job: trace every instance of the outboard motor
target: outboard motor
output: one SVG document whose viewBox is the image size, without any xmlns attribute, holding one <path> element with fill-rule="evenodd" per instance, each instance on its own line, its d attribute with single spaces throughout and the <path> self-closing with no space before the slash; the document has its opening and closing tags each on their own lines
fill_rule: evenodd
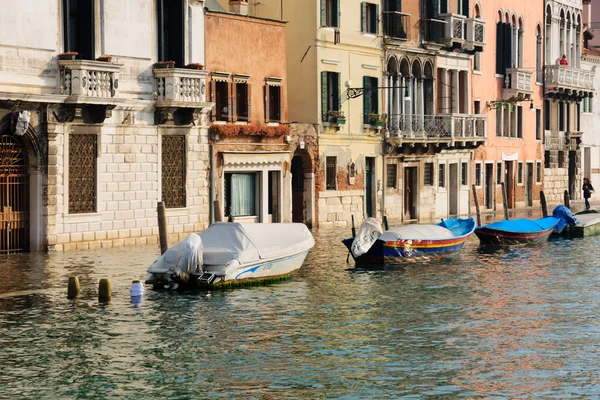
<svg viewBox="0 0 600 400">
<path fill-rule="evenodd" d="M 375 218 L 367 218 L 361 226 L 358 233 L 354 239 L 351 246 L 351 252 L 354 258 L 358 257 L 368 252 L 368 251 L 376 241 L 383 233 L 381 225 Z"/>
<path fill-rule="evenodd" d="M 187 282 L 190 273 L 202 275 L 203 255 L 203 245 L 200 236 L 196 234 L 190 234 L 180 243 L 170 248 L 162 255 L 149 267 L 147 271 L 150 275 L 148 280 L 151 281 L 157 277 L 168 278 L 168 287 L 176 288 L 173 280 Z"/>
</svg>

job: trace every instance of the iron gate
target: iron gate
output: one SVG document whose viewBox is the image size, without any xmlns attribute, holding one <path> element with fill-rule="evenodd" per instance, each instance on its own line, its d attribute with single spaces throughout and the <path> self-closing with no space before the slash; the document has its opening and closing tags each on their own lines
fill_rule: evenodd
<svg viewBox="0 0 600 400">
<path fill-rule="evenodd" d="M 29 179 L 25 154 L 21 145 L 13 136 L 5 135 L 0 135 L 0 254 L 5 254 L 29 251 Z"/>
</svg>

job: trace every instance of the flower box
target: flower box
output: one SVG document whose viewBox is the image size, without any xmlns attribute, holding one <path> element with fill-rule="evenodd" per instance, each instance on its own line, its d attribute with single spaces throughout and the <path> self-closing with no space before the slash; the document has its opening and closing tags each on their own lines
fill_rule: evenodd
<svg viewBox="0 0 600 400">
<path fill-rule="evenodd" d="M 104 55 L 97 58 L 97 61 L 107 62 L 111 63 L 112 61 L 112 56 L 106 55 Z"/>
<path fill-rule="evenodd" d="M 196 63 L 187 64 L 185 68 L 190 69 L 200 70 L 204 70 L 204 65 L 202 64 Z"/>
<path fill-rule="evenodd" d="M 335 117 L 337 118 L 332 118 L 331 122 L 339 125 L 342 125 L 346 123 L 346 118 L 344 117 Z"/>
<path fill-rule="evenodd" d="M 175 61 L 159 61 L 154 64 L 154 68 L 159 68 L 157 69 L 164 68 L 174 68 L 175 66 Z"/>
<path fill-rule="evenodd" d="M 385 122 L 383 121 L 376 121 L 375 124 L 377 127 L 383 127 L 385 126 Z"/>
<path fill-rule="evenodd" d="M 61 60 L 74 60 L 78 59 L 79 55 L 78 52 L 66 52 L 58 55 L 58 59 Z"/>
</svg>

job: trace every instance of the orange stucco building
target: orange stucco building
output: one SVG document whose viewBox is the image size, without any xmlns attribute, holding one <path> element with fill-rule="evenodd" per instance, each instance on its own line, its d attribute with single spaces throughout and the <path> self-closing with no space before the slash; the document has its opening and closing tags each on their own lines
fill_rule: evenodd
<svg viewBox="0 0 600 400">
<path fill-rule="evenodd" d="M 479 202 L 487 210 L 503 210 L 502 182 L 506 186 L 507 200 L 509 209 L 538 205 L 544 177 L 543 164 L 544 159 L 543 130 L 543 30 L 544 4 L 542 0 L 489 0 L 473 3 L 474 15 L 486 22 L 486 39 L 488 46 L 484 52 L 473 55 L 471 68 L 472 76 L 472 94 L 474 106 L 487 116 L 487 143 L 473 151 L 472 174 Z"/>
</svg>

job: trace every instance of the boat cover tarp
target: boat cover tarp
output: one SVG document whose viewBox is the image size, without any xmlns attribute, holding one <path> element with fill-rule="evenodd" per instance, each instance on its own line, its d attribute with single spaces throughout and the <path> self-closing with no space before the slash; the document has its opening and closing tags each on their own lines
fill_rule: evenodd
<svg viewBox="0 0 600 400">
<path fill-rule="evenodd" d="M 148 273 L 173 273 L 181 277 L 195 271 L 197 267 L 203 263 L 203 250 L 202 241 L 199 235 L 191 233 L 181 242 L 176 245 L 171 247 L 154 262 L 148 269 Z"/>
<path fill-rule="evenodd" d="M 412 224 L 391 228 L 380 236 L 380 239 L 387 241 L 392 241 L 404 239 L 421 240 L 437 240 L 454 238 L 456 236 L 448 229 L 439 225 L 429 224 Z"/>
<path fill-rule="evenodd" d="M 564 228 L 568 225 L 574 225 L 578 223 L 577 219 L 573 217 L 573 215 L 570 209 L 563 205 L 559 205 L 554 209 L 552 215 L 556 218 L 560 220 L 554 228 L 553 231 L 558 233 L 562 232 Z"/>
<path fill-rule="evenodd" d="M 217 222 L 199 234 L 202 240 L 204 248 L 203 258 L 206 265 L 223 265 L 232 260 L 238 260 L 242 264 L 250 263 L 266 259 L 277 258 L 298 253 L 313 247 L 314 241 L 312 235 L 305 225 L 300 223 L 267 223 L 247 224 L 224 222 Z"/>
<path fill-rule="evenodd" d="M 357 235 L 356 236 L 353 241 L 350 250 L 354 258 L 358 257 L 368 252 L 368 251 L 376 241 L 378 237 L 382 236 L 383 231 L 380 223 L 374 218 L 367 218 L 362 224 Z"/>
<path fill-rule="evenodd" d="M 500 230 L 510 232 L 524 233 L 542 231 L 552 228 L 560 221 L 554 217 L 546 217 L 537 220 L 525 219 L 523 218 L 511 220 L 504 220 L 485 225 L 480 228 L 486 228 Z"/>
</svg>

